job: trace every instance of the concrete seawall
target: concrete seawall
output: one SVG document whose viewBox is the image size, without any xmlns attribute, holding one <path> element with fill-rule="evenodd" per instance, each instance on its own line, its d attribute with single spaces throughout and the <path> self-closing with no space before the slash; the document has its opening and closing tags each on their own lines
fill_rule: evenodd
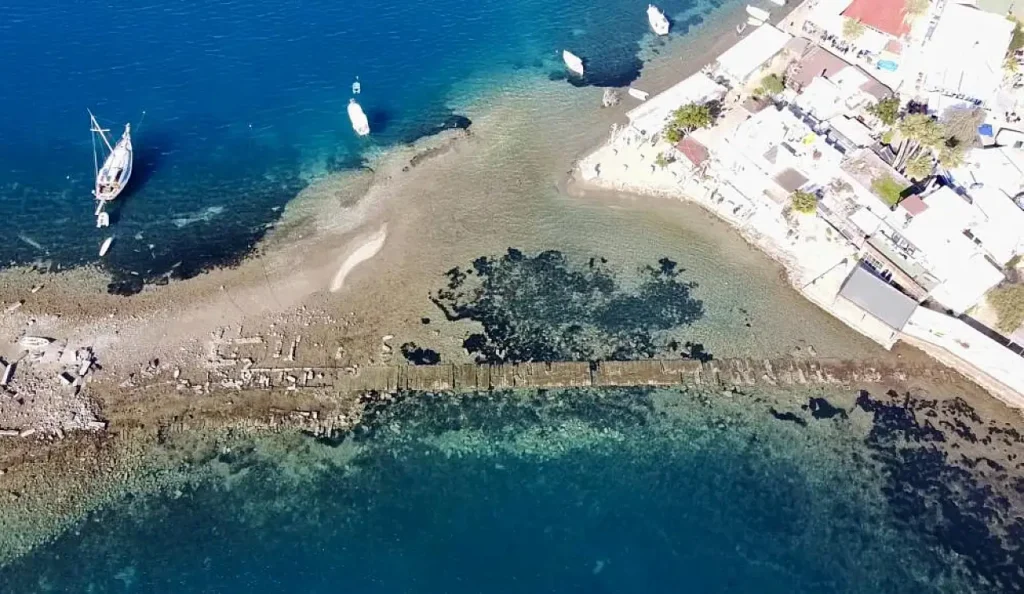
<svg viewBox="0 0 1024 594">
<path fill-rule="evenodd" d="M 850 385 L 901 382 L 909 378 L 941 380 L 959 376 L 941 364 L 901 367 L 875 362 L 816 359 L 724 359 L 704 363 L 690 360 L 664 360 L 530 363 L 498 365 L 450 364 L 427 366 L 390 366 L 366 367 L 355 371 L 336 368 L 251 367 L 242 371 L 240 379 L 223 383 L 218 387 L 233 389 L 331 389 L 341 392 L 381 391 L 386 392 L 403 390 L 468 392 L 520 388 L 537 389 L 575 387 L 680 386 L 730 387 L 759 386 Z"/>
</svg>

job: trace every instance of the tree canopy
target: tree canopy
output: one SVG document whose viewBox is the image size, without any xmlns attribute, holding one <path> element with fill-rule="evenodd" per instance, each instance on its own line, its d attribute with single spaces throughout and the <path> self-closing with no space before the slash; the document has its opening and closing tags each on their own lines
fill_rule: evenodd
<svg viewBox="0 0 1024 594">
<path fill-rule="evenodd" d="M 1012 284 L 1000 287 L 990 292 L 987 298 L 988 303 L 994 308 L 998 317 L 997 329 L 1008 334 L 1013 332 L 1024 323 L 1024 284 Z"/>
<path fill-rule="evenodd" d="M 905 5 L 904 22 L 911 23 L 926 13 L 930 3 L 930 0 L 906 0 Z"/>
<path fill-rule="evenodd" d="M 898 98 L 894 97 L 888 97 L 880 100 L 869 108 L 868 111 L 880 119 L 885 124 L 891 126 L 896 123 L 898 117 L 900 102 Z"/>
<path fill-rule="evenodd" d="M 797 190 L 791 194 L 791 203 L 794 210 L 801 213 L 808 214 L 814 213 L 816 211 L 817 203 L 817 197 L 811 193 Z"/>
<path fill-rule="evenodd" d="M 919 181 L 929 176 L 932 172 L 934 167 L 934 163 L 930 154 L 926 153 L 921 153 L 908 160 L 906 166 L 905 173 L 913 179 Z"/>
<path fill-rule="evenodd" d="M 690 103 L 679 108 L 673 112 L 671 118 L 665 128 L 664 133 L 665 138 L 673 144 L 679 142 L 687 134 L 695 129 L 708 127 L 714 122 L 714 115 L 709 104 Z"/>
<path fill-rule="evenodd" d="M 926 114 L 911 114 L 902 119 L 899 123 L 898 128 L 898 132 L 904 137 L 916 142 L 922 146 L 932 148 L 936 148 L 942 144 L 944 137 L 943 130 L 939 123 Z"/>
<path fill-rule="evenodd" d="M 1006 17 L 1014 23 L 1011 40 L 1008 49 L 1011 54 L 1017 50 L 1024 48 L 1024 31 L 1020 22 L 1012 16 Z"/>
<path fill-rule="evenodd" d="M 770 74 L 764 77 L 761 82 L 760 91 L 767 95 L 777 95 L 784 90 L 784 82 L 777 74 Z"/>
<path fill-rule="evenodd" d="M 856 19 L 846 17 L 843 22 L 842 33 L 843 38 L 849 41 L 853 41 L 862 36 L 865 30 L 865 27 L 862 22 Z"/>
</svg>

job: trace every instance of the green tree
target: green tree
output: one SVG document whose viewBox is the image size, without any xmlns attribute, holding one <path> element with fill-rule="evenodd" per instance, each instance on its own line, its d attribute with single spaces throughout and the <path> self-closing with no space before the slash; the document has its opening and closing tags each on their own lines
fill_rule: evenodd
<svg viewBox="0 0 1024 594">
<path fill-rule="evenodd" d="M 659 152 L 656 156 L 654 161 L 656 166 L 660 168 L 664 168 L 668 166 L 673 160 L 668 158 L 667 159 L 663 152 Z"/>
<path fill-rule="evenodd" d="M 907 24 L 912 23 L 927 12 L 931 0 L 906 0 L 905 7 L 904 20 Z"/>
<path fill-rule="evenodd" d="M 1008 19 L 1014 23 L 1011 39 L 1008 49 L 1010 55 L 1020 49 L 1024 49 L 1024 31 L 1020 22 L 1014 16 L 1007 16 Z"/>
<path fill-rule="evenodd" d="M 987 300 L 996 312 L 998 321 L 996 325 L 998 330 L 1007 334 L 1012 333 L 1024 323 L 1024 284 L 1010 284 L 995 289 L 988 294 Z"/>
<path fill-rule="evenodd" d="M 927 177 L 932 173 L 934 166 L 932 156 L 928 153 L 921 153 L 908 160 L 905 171 L 906 174 L 915 180 L 922 180 Z"/>
<path fill-rule="evenodd" d="M 900 100 L 896 97 L 888 97 L 880 100 L 869 108 L 868 111 L 880 119 L 885 124 L 891 126 L 896 123 L 898 116 L 900 105 Z"/>
<path fill-rule="evenodd" d="M 817 202 L 817 197 L 811 193 L 797 190 L 791 194 L 791 201 L 792 207 L 795 211 L 806 214 L 810 214 L 816 212 Z"/>
<path fill-rule="evenodd" d="M 962 165 L 964 161 L 965 151 L 965 147 L 954 140 L 956 139 L 950 139 L 947 143 L 940 148 L 938 154 L 938 160 L 942 166 L 948 169 L 954 169 Z"/>
<path fill-rule="evenodd" d="M 929 152 L 941 146 L 945 138 L 943 129 L 936 121 L 926 114 L 912 114 L 903 118 L 897 126 L 897 131 L 900 137 L 900 141 L 893 167 L 900 171 L 905 171 L 907 162 L 915 157 L 924 150 Z"/>
<path fill-rule="evenodd" d="M 762 79 L 758 94 L 773 96 L 780 94 L 784 89 L 784 82 L 780 77 L 775 74 L 770 74 Z"/>
<path fill-rule="evenodd" d="M 674 144 L 680 141 L 687 134 L 695 129 L 708 127 L 713 123 L 714 119 L 710 106 L 703 104 L 691 103 L 681 107 L 674 111 L 664 131 L 664 135 L 668 141 Z"/>
<path fill-rule="evenodd" d="M 906 188 L 890 175 L 884 175 L 873 180 L 871 186 L 872 191 L 888 205 L 893 208 L 898 204 L 902 197 L 902 193 Z"/>
<path fill-rule="evenodd" d="M 854 41 L 863 35 L 865 28 L 862 22 L 856 19 L 846 17 L 843 21 L 842 34 L 843 38 L 849 41 Z"/>
</svg>

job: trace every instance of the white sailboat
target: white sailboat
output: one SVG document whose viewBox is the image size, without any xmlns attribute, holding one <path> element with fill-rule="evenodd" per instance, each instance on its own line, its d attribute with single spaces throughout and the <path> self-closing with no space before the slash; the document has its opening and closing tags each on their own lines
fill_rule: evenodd
<svg viewBox="0 0 1024 594">
<path fill-rule="evenodd" d="M 370 129 L 368 119 L 358 102 L 353 97 L 348 105 L 347 111 L 353 128 L 357 135 L 361 136 L 365 136 L 370 133 Z"/>
<path fill-rule="evenodd" d="M 584 67 L 582 59 L 568 50 L 563 50 L 562 56 L 565 64 L 570 71 L 581 76 L 584 74 Z"/>
<path fill-rule="evenodd" d="M 133 163 L 133 149 L 130 134 L 130 124 L 126 124 L 122 135 L 115 145 L 111 145 L 107 134 L 109 130 L 101 128 L 94 115 L 90 111 L 91 127 L 93 134 L 94 165 L 95 171 L 95 187 L 93 193 L 95 197 L 101 204 L 97 210 L 97 215 L 102 209 L 102 204 L 116 199 L 125 188 L 131 176 Z M 101 140 L 107 153 L 100 167 L 96 141 L 97 135 Z"/>
<path fill-rule="evenodd" d="M 666 16 L 659 8 L 652 4 L 649 4 L 647 11 L 648 20 L 652 29 L 657 35 L 662 36 L 667 35 L 670 28 L 670 24 Z"/>
</svg>

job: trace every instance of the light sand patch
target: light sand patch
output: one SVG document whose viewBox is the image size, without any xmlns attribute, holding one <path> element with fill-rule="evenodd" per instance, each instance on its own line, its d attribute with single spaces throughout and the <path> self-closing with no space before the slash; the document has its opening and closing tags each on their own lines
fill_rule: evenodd
<svg viewBox="0 0 1024 594">
<path fill-rule="evenodd" d="M 357 247 L 345 258 L 330 284 L 330 292 L 337 292 L 344 286 L 344 282 L 353 269 L 363 262 L 375 256 L 383 248 L 387 235 L 386 230 L 388 226 L 384 223 L 376 233 L 358 242 Z"/>
</svg>

